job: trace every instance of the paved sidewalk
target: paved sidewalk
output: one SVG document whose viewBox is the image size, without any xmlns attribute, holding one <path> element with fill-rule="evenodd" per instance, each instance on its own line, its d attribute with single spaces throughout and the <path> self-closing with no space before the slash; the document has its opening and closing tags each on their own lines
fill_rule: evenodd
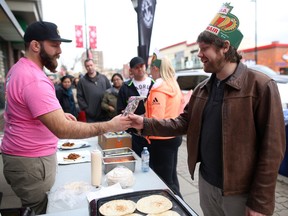
<svg viewBox="0 0 288 216">
<path fill-rule="evenodd" d="M 177 168 L 178 176 L 180 184 L 180 190 L 184 200 L 199 216 L 203 216 L 203 213 L 201 209 L 199 204 L 198 183 L 198 167 L 196 167 L 195 175 L 195 179 L 196 180 L 192 181 L 188 170 L 187 159 L 186 140 L 184 137 L 182 145 L 179 147 L 178 158 L 178 164 Z M 275 210 L 273 216 L 288 216 L 288 177 L 283 176 L 278 174 L 278 179 L 276 187 L 276 197 Z"/>
</svg>

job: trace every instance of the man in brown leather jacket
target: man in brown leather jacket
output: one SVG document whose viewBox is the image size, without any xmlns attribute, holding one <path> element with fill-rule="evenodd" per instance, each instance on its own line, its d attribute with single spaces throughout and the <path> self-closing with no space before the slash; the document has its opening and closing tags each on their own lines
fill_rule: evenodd
<svg viewBox="0 0 288 216">
<path fill-rule="evenodd" d="M 259 72 L 250 70 L 240 61 L 242 56 L 236 51 L 243 37 L 242 33 L 238 30 L 239 20 L 230 12 L 232 8 L 229 4 L 224 4 L 209 26 L 198 37 L 197 42 L 199 46 L 198 56 L 203 63 L 204 71 L 212 73 L 211 77 L 197 86 L 183 114 L 174 119 L 164 120 L 149 119 L 134 115 L 130 116 L 133 128 L 142 129 L 142 135 L 172 136 L 187 134 L 187 145 L 189 170 L 193 180 L 196 162 L 200 162 L 199 179 L 199 188 L 200 204 L 205 216 L 260 216 L 273 214 L 275 203 L 275 189 L 279 167 L 283 158 L 285 150 L 285 126 L 281 102 L 277 86 L 274 80 Z M 236 20 L 234 31 L 221 29 L 221 23 L 228 18 Z M 216 36 L 217 29 L 221 32 Z"/>
</svg>

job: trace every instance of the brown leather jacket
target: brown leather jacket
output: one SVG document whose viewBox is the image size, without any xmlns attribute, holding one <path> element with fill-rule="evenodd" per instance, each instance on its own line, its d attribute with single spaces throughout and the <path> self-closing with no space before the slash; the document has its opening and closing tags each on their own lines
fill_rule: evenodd
<svg viewBox="0 0 288 216">
<path fill-rule="evenodd" d="M 256 211 L 268 215 L 272 215 L 274 210 L 275 196 L 275 188 L 279 167 L 283 158 L 286 144 L 284 119 L 280 97 L 276 83 L 271 79 L 265 75 L 258 72 L 252 71 L 243 64 L 239 63 L 238 67 L 226 84 L 224 95 L 222 111 L 223 157 L 223 195 L 248 194 L 247 206 Z M 211 84 L 211 78 L 198 85 L 185 109 L 184 113 L 175 119 L 164 120 L 158 121 L 154 119 L 144 119 L 144 124 L 143 135 L 152 135 L 166 136 L 187 134 L 187 145 L 189 170 L 193 179 L 196 162 L 201 162 L 199 151 L 199 142 L 202 120 L 202 114 L 207 101 Z"/>
</svg>

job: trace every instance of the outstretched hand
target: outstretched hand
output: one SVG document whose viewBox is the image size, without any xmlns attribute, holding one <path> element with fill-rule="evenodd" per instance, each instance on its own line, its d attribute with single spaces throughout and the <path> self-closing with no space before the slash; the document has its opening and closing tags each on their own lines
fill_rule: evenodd
<svg viewBox="0 0 288 216">
<path fill-rule="evenodd" d="M 137 115 L 133 114 L 129 114 L 128 116 L 131 122 L 131 127 L 139 130 L 142 129 L 143 129 L 143 127 L 144 117 Z"/>
<path fill-rule="evenodd" d="M 109 126 L 112 126 L 109 129 L 109 131 L 114 132 L 124 131 L 128 129 L 129 128 L 131 128 L 131 122 L 129 118 L 127 117 L 129 116 L 124 116 L 120 114 L 120 115 L 115 116 L 114 118 L 109 121 Z"/>
</svg>

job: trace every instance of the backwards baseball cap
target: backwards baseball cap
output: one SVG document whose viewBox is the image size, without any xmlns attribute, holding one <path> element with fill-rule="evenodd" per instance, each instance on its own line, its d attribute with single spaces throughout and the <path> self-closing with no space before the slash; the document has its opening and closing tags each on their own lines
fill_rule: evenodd
<svg viewBox="0 0 288 216">
<path fill-rule="evenodd" d="M 139 57 L 136 57 L 132 58 L 129 64 L 130 64 L 130 68 L 133 68 L 140 64 L 145 64 L 145 60 L 144 62 L 143 58 Z"/>
<path fill-rule="evenodd" d="M 206 29 L 205 31 L 207 31 L 215 35 L 224 40 L 228 40 L 233 47 L 237 49 L 239 46 L 243 38 L 243 34 L 238 30 L 238 28 L 240 24 L 239 20 L 236 16 L 231 13 L 230 13 L 234 6 L 230 6 L 230 3 L 224 3 L 214 18 Z"/>
<path fill-rule="evenodd" d="M 24 41 L 27 42 L 31 42 L 32 40 L 41 41 L 47 40 L 65 42 L 72 42 L 72 40 L 64 39 L 60 37 L 58 29 L 56 24 L 49 22 L 40 21 L 36 21 L 28 26 L 24 35 Z"/>
</svg>

